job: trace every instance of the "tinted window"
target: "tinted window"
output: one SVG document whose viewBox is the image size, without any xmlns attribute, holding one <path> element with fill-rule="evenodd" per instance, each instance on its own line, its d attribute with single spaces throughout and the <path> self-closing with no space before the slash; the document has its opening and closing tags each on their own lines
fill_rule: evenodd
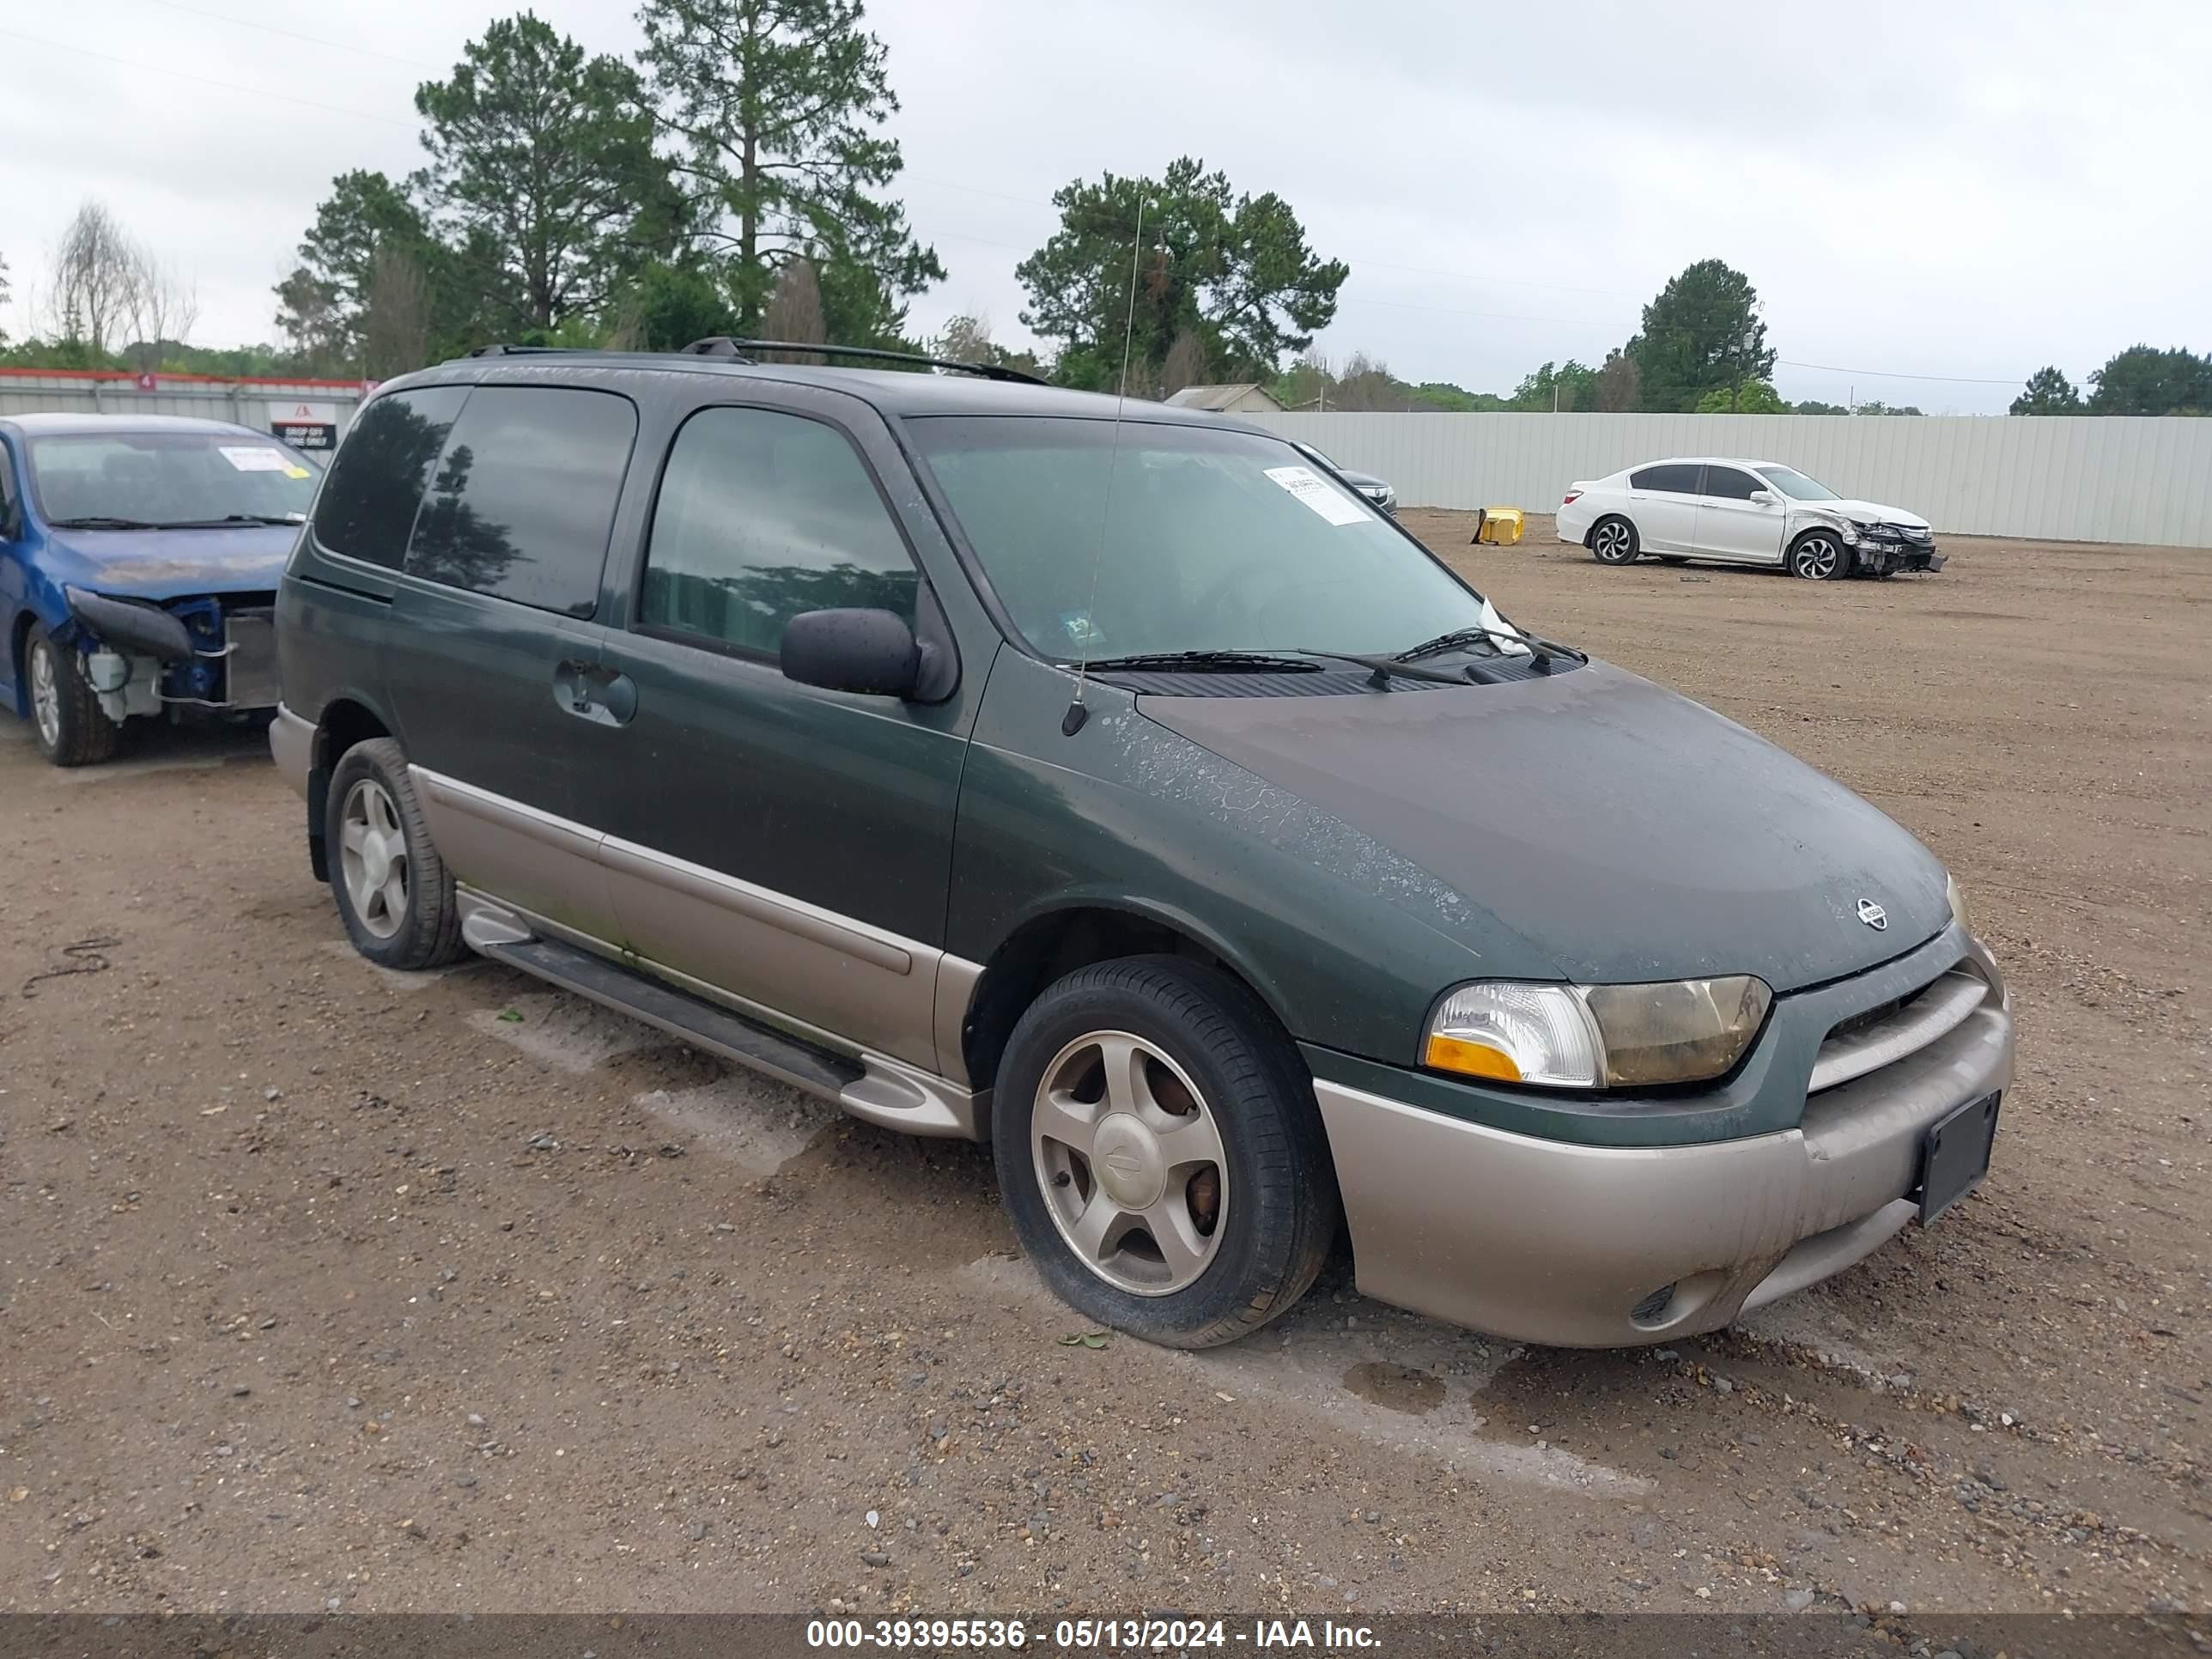
<svg viewBox="0 0 2212 1659">
<path fill-rule="evenodd" d="M 1747 473 L 1734 468 L 1708 466 L 1705 470 L 1705 485 L 1702 493 L 1709 496 L 1726 499 L 1747 501 L 1755 489 L 1763 487 Z"/>
<path fill-rule="evenodd" d="M 598 392 L 543 387 L 480 386 L 472 393 L 453 429 L 415 526 L 405 562 L 410 575 L 563 614 L 589 617 L 595 609 L 612 522 L 636 428 L 635 410 L 625 398 Z"/>
<path fill-rule="evenodd" d="M 397 568 L 401 563 L 421 499 L 453 421 L 469 392 L 466 386 L 435 386 L 389 395 L 369 402 L 349 428 L 315 505 L 314 538 L 330 551 Z"/>
<path fill-rule="evenodd" d="M 907 550 L 861 461 L 846 437 L 828 425 L 798 416 L 750 409 L 709 409 L 691 416 L 677 436 L 662 482 L 650 537 L 640 614 L 641 623 L 697 635 L 747 651 L 773 654 L 786 622 L 805 611 L 837 607 L 881 608 L 914 620 L 918 577 Z"/>
<path fill-rule="evenodd" d="M 15 528 L 13 512 L 17 495 L 14 483 L 12 460 L 4 447 L 0 447 L 0 540 L 9 538 Z"/>
<path fill-rule="evenodd" d="M 219 524 L 233 517 L 303 520 L 314 493 L 315 472 L 297 453 L 272 438 L 248 432 L 131 430 L 118 421 L 115 429 L 101 433 L 34 437 L 27 450 L 30 478 L 42 511 L 50 523 L 112 520 L 158 526 Z"/>
<path fill-rule="evenodd" d="M 1699 493 L 1698 479 L 1702 468 L 1696 465 L 1669 464 L 1644 468 L 1632 475 L 1631 486 L 1637 489 L 1692 495 Z"/>
</svg>

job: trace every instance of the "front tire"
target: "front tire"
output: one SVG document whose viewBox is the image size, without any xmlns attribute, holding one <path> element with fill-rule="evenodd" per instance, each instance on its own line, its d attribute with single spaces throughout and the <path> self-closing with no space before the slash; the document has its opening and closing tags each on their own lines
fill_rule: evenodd
<svg viewBox="0 0 2212 1659">
<path fill-rule="evenodd" d="M 1831 580 L 1842 579 L 1850 574 L 1850 555 L 1833 532 L 1816 528 L 1803 534 L 1792 544 L 1788 557 L 1788 568 L 1794 576 L 1810 580 Z"/>
<path fill-rule="evenodd" d="M 25 665 L 33 727 L 40 753 L 57 767 L 71 768 L 106 762 L 114 756 L 119 744 L 120 729 L 101 709 L 95 694 L 84 678 L 75 653 L 56 644 L 42 624 L 33 624 L 26 639 Z"/>
<path fill-rule="evenodd" d="M 1602 564 L 1619 566 L 1633 562 L 1638 556 L 1639 540 L 1635 526 L 1628 520 L 1617 516 L 1610 516 L 1599 520 L 1590 530 L 1589 545 L 1594 557 Z"/>
<path fill-rule="evenodd" d="M 1237 1340 L 1294 1305 L 1320 1271 L 1338 1231 L 1341 1212 L 1310 1079 L 1267 1009 L 1227 974 L 1178 957 L 1131 957 L 1079 969 L 1047 988 L 1017 1024 L 998 1073 L 992 1135 L 1002 1194 L 1019 1244 L 1054 1294 L 1093 1322 L 1166 1346 L 1201 1349 Z"/>
<path fill-rule="evenodd" d="M 325 826 L 330 879 L 342 921 L 357 951 L 381 967 L 418 971 L 451 963 L 465 955 L 453 882 L 433 844 L 401 748 L 389 738 L 357 744 L 339 760 L 328 787 Z"/>
</svg>

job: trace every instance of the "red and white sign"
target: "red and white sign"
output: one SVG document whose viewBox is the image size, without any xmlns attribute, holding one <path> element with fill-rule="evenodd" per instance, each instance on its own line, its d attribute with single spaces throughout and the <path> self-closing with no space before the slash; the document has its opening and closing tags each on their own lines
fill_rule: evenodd
<svg viewBox="0 0 2212 1659">
<path fill-rule="evenodd" d="M 153 372 L 143 372 L 137 377 L 137 385 L 138 389 L 148 392 L 155 391 L 157 386 L 157 379 Z"/>
</svg>

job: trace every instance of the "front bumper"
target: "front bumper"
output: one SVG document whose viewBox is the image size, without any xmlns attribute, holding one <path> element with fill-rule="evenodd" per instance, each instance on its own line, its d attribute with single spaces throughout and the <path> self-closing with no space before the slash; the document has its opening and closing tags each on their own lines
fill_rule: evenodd
<svg viewBox="0 0 2212 1659">
<path fill-rule="evenodd" d="M 1862 537 L 1855 547 L 1856 568 L 1861 574 L 1886 575 L 1905 571 L 1940 572 L 1946 561 L 1936 550 L 1933 540 L 1919 543 L 1881 541 Z"/>
<path fill-rule="evenodd" d="M 1927 1130 L 1957 1107 L 2008 1086 L 2014 1057 L 2011 1006 L 1993 962 L 1975 945 L 1965 960 L 1987 981 L 1988 994 L 1962 1022 L 1917 1052 L 1810 1097 L 1796 1127 L 1741 1139 L 1661 1146 L 1587 1146 L 1543 1139 L 1443 1115 L 1343 1084 L 1318 1080 L 1315 1088 L 1336 1164 L 1361 1290 L 1387 1302 L 1516 1340 L 1568 1346 L 1622 1346 L 1702 1333 L 1857 1262 L 1915 1218 Z"/>
</svg>

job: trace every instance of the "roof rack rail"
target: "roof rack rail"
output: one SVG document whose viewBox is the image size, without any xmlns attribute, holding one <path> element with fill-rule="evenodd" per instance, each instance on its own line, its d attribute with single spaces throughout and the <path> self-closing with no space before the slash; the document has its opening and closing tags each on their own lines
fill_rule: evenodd
<svg viewBox="0 0 2212 1659">
<path fill-rule="evenodd" d="M 1042 386 L 1050 384 L 1036 375 L 1001 365 L 958 362 L 916 353 L 876 348 L 842 346 L 831 343 L 780 341 L 717 336 L 694 342 L 682 349 L 684 354 L 717 357 L 744 362 L 757 362 L 744 353 L 771 350 L 914 364 L 972 374 L 994 380 Z"/>
<path fill-rule="evenodd" d="M 592 349 L 500 343 L 492 343 L 471 349 L 465 355 L 470 358 L 504 356 L 574 353 Z"/>
</svg>

